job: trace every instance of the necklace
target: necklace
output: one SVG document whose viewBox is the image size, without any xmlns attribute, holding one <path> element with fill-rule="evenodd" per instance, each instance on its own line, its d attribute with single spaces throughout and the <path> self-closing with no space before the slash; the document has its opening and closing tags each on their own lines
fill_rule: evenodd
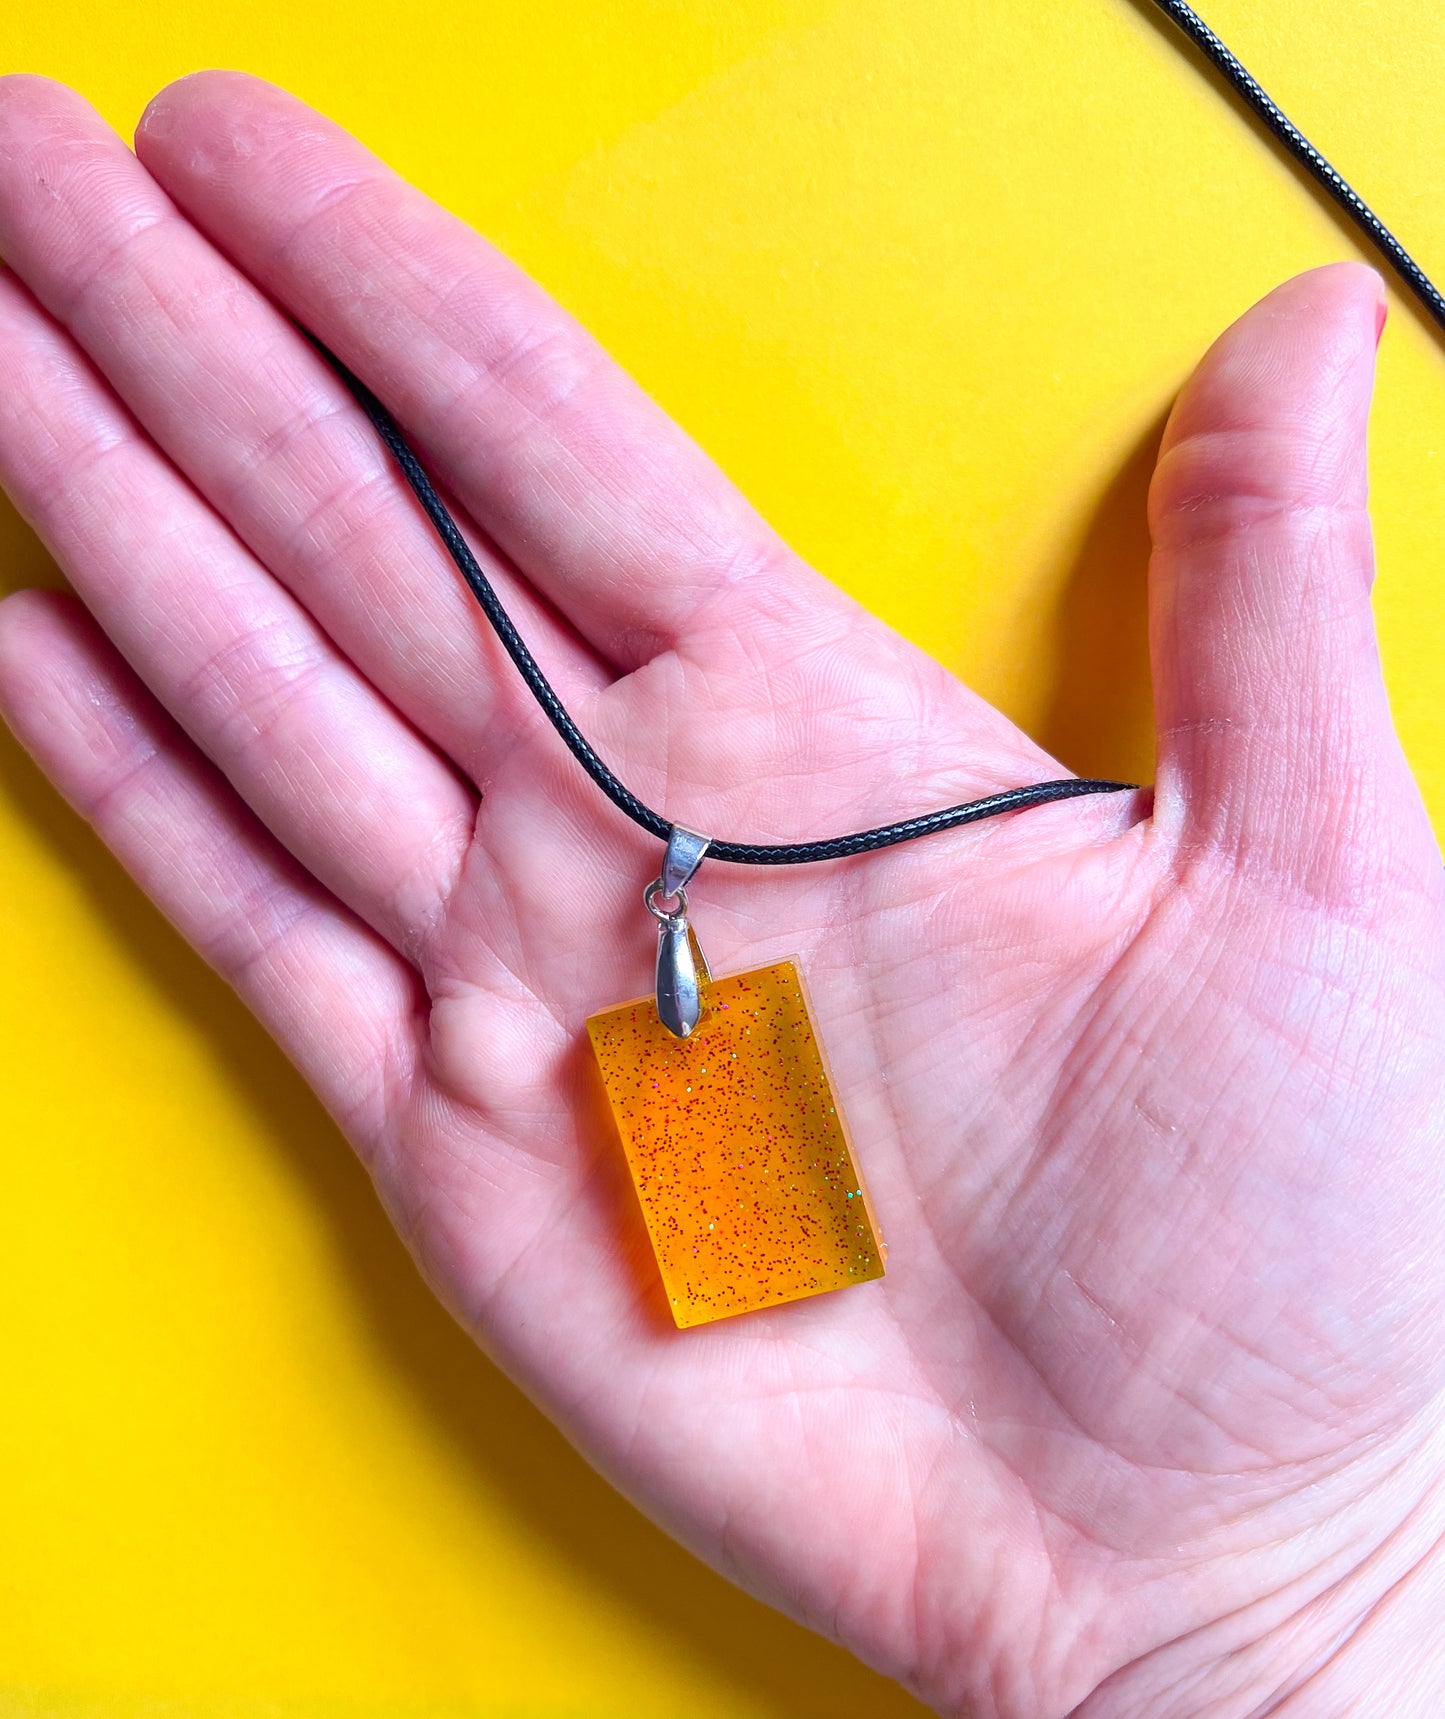
<svg viewBox="0 0 1445 1719">
<path fill-rule="evenodd" d="M 377 396 L 309 335 L 340 375 L 381 436 L 529 690 L 583 770 L 618 809 L 665 845 L 661 868 L 642 893 L 657 930 L 654 992 L 591 1017 L 587 1028 L 675 1321 L 687 1326 L 880 1277 L 886 1252 L 828 1070 L 798 964 L 791 960 L 724 977 L 712 977 L 689 917 L 687 889 L 705 858 L 732 864 L 776 866 L 845 859 L 1003 813 L 1082 795 L 1130 791 L 1134 784 L 1070 778 L 1031 785 L 852 834 L 792 844 L 757 844 L 708 837 L 643 804 L 591 747 L 540 668 L 417 458 Z"/>
<path fill-rule="evenodd" d="M 1063 799 L 1133 790 L 1133 783 L 1071 778 L 1033 784 L 847 835 L 794 843 L 762 844 L 710 837 L 647 806 L 621 782 L 586 739 L 540 668 L 426 473 L 380 400 L 308 332 L 372 422 L 531 693 L 582 769 L 616 808 L 665 845 L 660 870 L 641 893 L 657 932 L 654 991 L 590 1017 L 587 1029 L 675 1322 L 682 1328 L 883 1276 L 886 1251 L 814 1024 L 801 972 L 793 959 L 714 979 L 690 920 L 687 890 L 705 858 L 731 864 L 777 866 L 828 861 L 864 854 L 982 819 Z M 1182 30 L 1279 141 L 1343 208 L 1413 291 L 1435 321 L 1445 328 L 1445 299 L 1362 198 L 1291 123 L 1217 36 L 1183 0 L 1152 0 L 1160 12 Z"/>
</svg>

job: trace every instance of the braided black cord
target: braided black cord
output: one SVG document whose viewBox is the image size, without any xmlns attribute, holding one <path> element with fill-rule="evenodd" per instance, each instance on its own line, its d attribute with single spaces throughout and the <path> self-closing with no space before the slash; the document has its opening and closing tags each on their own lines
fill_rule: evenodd
<svg viewBox="0 0 1445 1719">
<path fill-rule="evenodd" d="M 1153 4 L 1182 31 L 1211 63 L 1290 154 L 1320 184 L 1382 254 L 1423 305 L 1436 324 L 1445 330 L 1445 298 L 1389 229 L 1322 153 L 1300 132 L 1217 35 L 1184 0 L 1153 0 Z"/>
<path fill-rule="evenodd" d="M 383 440 L 530 691 L 580 765 L 605 795 L 636 824 L 666 842 L 672 822 L 646 805 L 618 779 L 584 737 L 529 650 L 452 517 L 389 413 L 372 391 L 311 333 L 302 329 L 357 400 Z M 844 836 L 791 844 L 754 844 L 713 839 L 707 858 L 742 864 L 779 865 L 838 859 L 890 846 L 1001 813 L 1083 795 L 1131 790 L 1132 784 L 1069 778 L 1010 790 L 928 814 Z"/>
</svg>

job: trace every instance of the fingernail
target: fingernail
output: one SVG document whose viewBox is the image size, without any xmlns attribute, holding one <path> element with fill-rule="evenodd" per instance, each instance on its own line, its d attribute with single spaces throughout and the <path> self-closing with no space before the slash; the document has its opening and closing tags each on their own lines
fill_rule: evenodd
<svg viewBox="0 0 1445 1719">
<path fill-rule="evenodd" d="M 1388 316 L 1388 303 L 1382 291 L 1376 312 L 1376 326 L 1375 343 L 1378 350 Z"/>
</svg>

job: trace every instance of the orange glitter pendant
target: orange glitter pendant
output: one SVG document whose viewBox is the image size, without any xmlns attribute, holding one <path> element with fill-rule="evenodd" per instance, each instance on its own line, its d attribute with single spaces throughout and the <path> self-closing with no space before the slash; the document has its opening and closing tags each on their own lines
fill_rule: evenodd
<svg viewBox="0 0 1445 1719">
<path fill-rule="evenodd" d="M 677 1326 L 686 1327 L 883 1276 L 885 1252 L 826 1069 L 796 963 L 783 961 L 752 971 L 712 980 L 702 964 L 698 980 L 700 1014 L 683 1035 L 665 1025 L 651 996 L 594 1015 L 587 1025 Z M 672 922 L 675 935 L 687 934 L 684 906 Z"/>
</svg>

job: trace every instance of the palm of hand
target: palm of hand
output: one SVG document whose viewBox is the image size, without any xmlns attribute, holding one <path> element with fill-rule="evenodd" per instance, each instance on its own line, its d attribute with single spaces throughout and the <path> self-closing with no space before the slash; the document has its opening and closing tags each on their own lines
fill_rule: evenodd
<svg viewBox="0 0 1445 1719">
<path fill-rule="evenodd" d="M 128 365 L 106 305 L 157 291 L 105 236 L 65 258 L 22 165 L 0 187 L 0 238 L 17 268 L 233 530 L 328 631 L 299 647 L 260 582 L 208 639 L 145 632 L 167 575 L 133 586 L 67 513 L 64 488 L 88 449 L 51 403 L 67 339 L 11 284 L 0 317 L 54 449 L 50 484 L 15 414 L 0 432 L 0 470 L 139 672 L 301 864 L 250 827 L 86 621 L 45 601 L 9 605 L 0 635 L 0 696 L 23 739 L 285 1042 L 346 1125 L 437 1291 L 609 1475 L 712 1562 L 945 1704 L 1001 1714 L 1195 1712 L 1164 1694 L 1318 1602 L 1324 1634 L 1347 1627 L 1378 1590 L 1355 1576 L 1382 1542 L 1407 1566 L 1433 1537 L 1430 1403 L 1442 1384 L 1441 1272 L 1429 1259 L 1443 1018 L 1438 863 L 1391 733 L 1370 645 L 1362 454 L 1376 288 L 1362 270 L 1327 271 L 1291 284 L 1220 343 L 1177 408 L 1155 492 L 1154 654 L 1161 727 L 1158 795 L 1069 802 L 844 864 L 760 873 L 705 865 L 694 908 L 715 971 L 800 953 L 892 1255 L 887 1281 L 677 1336 L 664 1313 L 580 1032 L 586 1014 L 646 989 L 648 936 L 637 893 L 657 855 L 581 778 L 455 590 L 392 484 L 344 484 L 362 442 L 258 295 L 235 302 L 306 380 L 296 399 L 265 397 L 255 456 L 236 469 Z M 1059 772 L 1021 733 L 791 559 L 720 481 L 482 248 L 385 186 L 373 199 L 436 272 L 413 296 L 419 326 L 503 310 L 527 332 L 466 361 L 487 383 L 463 402 L 484 448 L 469 464 L 455 421 L 418 424 L 464 503 L 524 569 L 498 564 L 506 598 L 588 734 L 641 796 L 700 828 L 748 838 L 829 834 Z M 314 247 L 284 246 L 283 164 L 311 149 L 319 185 L 361 177 L 356 149 L 263 85 L 212 77 L 171 92 L 154 111 L 141 154 L 174 196 L 360 371 L 389 336 L 377 303 L 326 311 L 327 273 L 384 223 L 358 198 L 316 198 Z M 0 112 L 18 163 L 79 134 L 132 203 L 160 194 L 65 92 L 17 79 Z M 161 480 L 125 503 L 137 542 L 211 529 Z M 182 325 L 199 374 L 219 361 L 204 309 Z M 296 531 L 297 492 L 328 478 L 332 503 Z M 174 294 L 186 299 L 204 240 L 186 231 Z M 122 256 L 94 295 L 82 254 Z M 506 455 L 485 471 L 488 410 Z M 60 682 L 92 688 L 87 718 Z"/>
</svg>

